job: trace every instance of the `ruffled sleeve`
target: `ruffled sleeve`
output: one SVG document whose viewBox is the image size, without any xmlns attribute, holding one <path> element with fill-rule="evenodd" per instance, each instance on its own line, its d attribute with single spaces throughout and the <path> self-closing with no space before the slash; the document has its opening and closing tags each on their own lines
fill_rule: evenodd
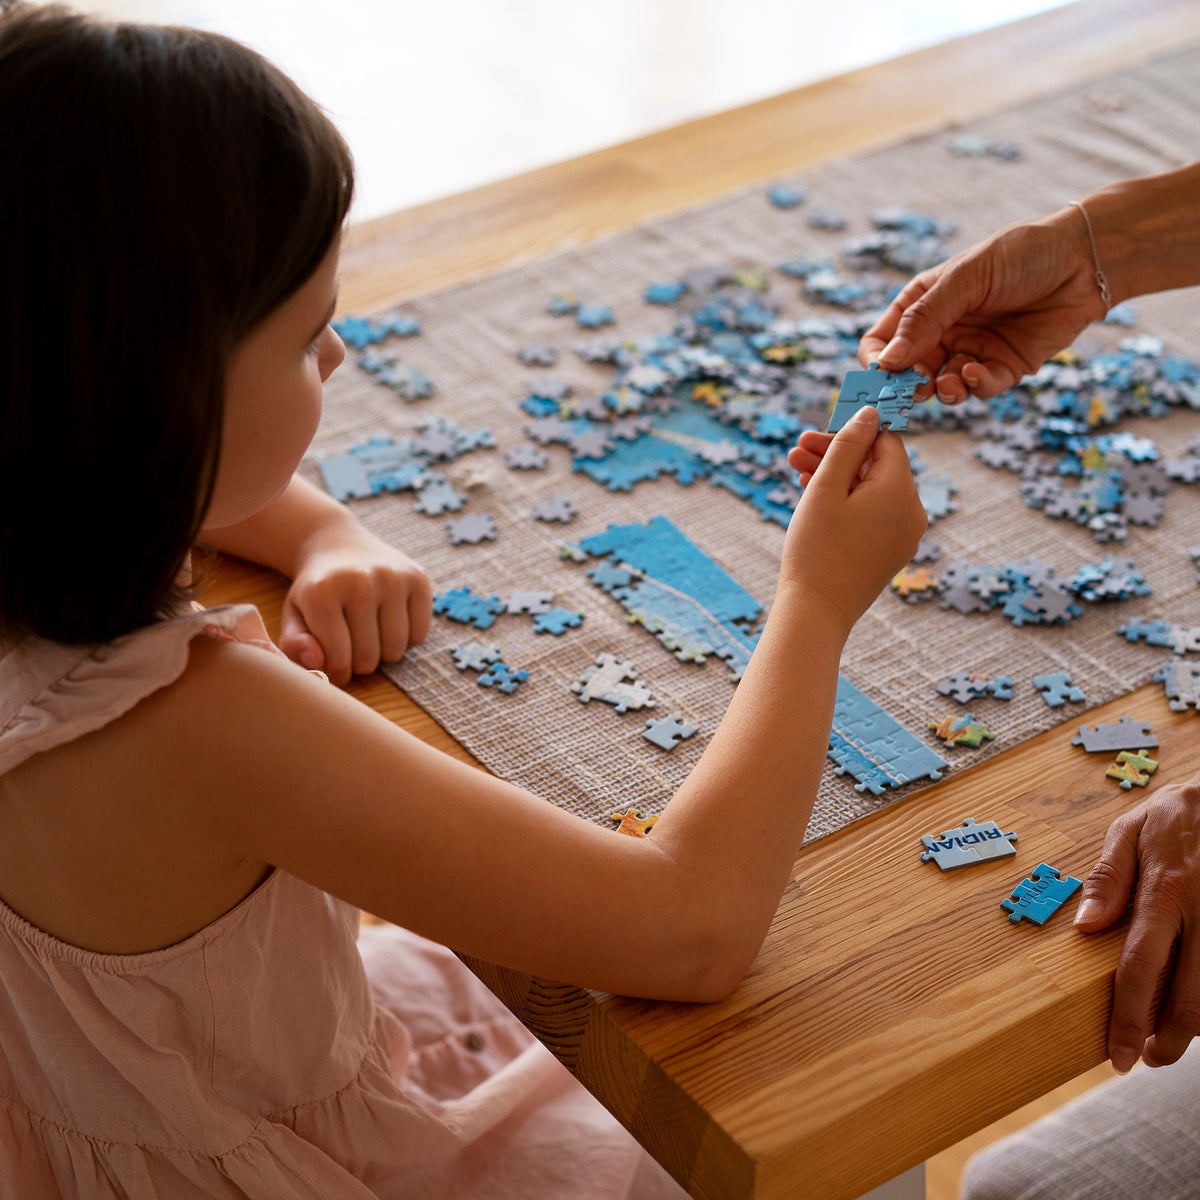
<svg viewBox="0 0 1200 1200">
<path fill-rule="evenodd" d="M 136 631 L 108 643 L 72 647 L 29 636 L 14 646 L 0 661 L 0 775 L 35 754 L 58 746 L 113 722 L 147 696 L 180 678 L 187 665 L 191 641 L 198 636 L 217 637 L 252 644 L 277 654 L 282 653 L 272 643 L 256 607 L 244 604 L 201 609 Z"/>
</svg>

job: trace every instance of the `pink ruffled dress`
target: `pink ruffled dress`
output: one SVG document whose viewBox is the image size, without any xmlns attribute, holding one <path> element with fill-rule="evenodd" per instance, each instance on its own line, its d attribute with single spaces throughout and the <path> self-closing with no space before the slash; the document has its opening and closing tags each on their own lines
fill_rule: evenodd
<svg viewBox="0 0 1200 1200">
<path fill-rule="evenodd" d="M 394 926 L 359 929 L 358 910 L 277 869 L 235 908 L 177 945 L 131 956 L 95 953 L 58 941 L 0 903 L 0 1196 L 23 1199 L 138 1200 L 426 1200 L 559 1200 L 683 1196 L 675 1184 L 449 951 Z M 218 635 L 275 650 L 252 606 L 227 606 L 173 619 L 100 647 L 77 648 L 27 638 L 0 660 L 0 774 L 29 757 L 107 724 L 183 673 L 193 637 Z"/>
</svg>

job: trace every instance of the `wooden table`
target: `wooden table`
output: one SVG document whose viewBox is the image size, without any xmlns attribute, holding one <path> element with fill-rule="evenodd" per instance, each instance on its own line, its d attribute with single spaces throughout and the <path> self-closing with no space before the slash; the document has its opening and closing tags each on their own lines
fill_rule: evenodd
<svg viewBox="0 0 1200 1200">
<path fill-rule="evenodd" d="M 477 972 L 697 1198 L 854 1197 L 1103 1060 L 1112 975 L 1123 931 L 1084 939 L 1063 916 L 1043 930 L 1007 922 L 997 904 L 1015 878 L 1045 860 L 1081 876 L 1095 860 L 1110 820 L 1141 798 L 1104 779 L 1100 762 L 1068 744 L 1078 712 L 1063 725 L 804 849 L 765 944 L 749 976 L 728 1001 L 708 1007 L 652 1003 L 588 992 L 472 962 Z M 345 248 L 341 296 L 346 310 L 366 311 L 563 247 L 754 181 L 987 112 L 1121 68 L 1200 36 L 1200 7 L 1191 0 L 1085 0 L 1065 8 L 354 228 Z M 967 816 L 989 817 L 1020 833 L 1017 858 L 948 874 L 913 867 L 920 836 L 954 826 Z M 1159 783 L 1183 779 L 1200 769 L 1196 716 L 1170 713 L 1158 687 L 1149 686 L 1087 715 L 1089 723 L 1129 713 L 1152 720 L 1161 744 Z M 358 698 L 449 753 L 471 760 L 440 727 L 381 676 L 352 684 Z M 270 573 L 224 559 L 207 601 L 252 600 L 277 622 L 283 583 Z"/>
</svg>

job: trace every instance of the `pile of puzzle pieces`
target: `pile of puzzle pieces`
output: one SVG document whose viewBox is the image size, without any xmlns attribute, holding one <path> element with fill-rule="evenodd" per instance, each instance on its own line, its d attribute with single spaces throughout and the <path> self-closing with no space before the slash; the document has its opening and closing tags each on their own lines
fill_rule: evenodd
<svg viewBox="0 0 1200 1200">
<path fill-rule="evenodd" d="M 1073 518 L 1102 542 L 1124 538 L 1129 525 L 1157 523 L 1173 486 L 1200 483 L 1200 436 L 1180 459 L 1166 460 L 1149 439 L 1114 430 L 1121 420 L 1200 406 L 1200 369 L 1190 360 L 1165 355 L 1157 339 L 1136 336 L 1090 358 L 1069 350 L 999 398 L 947 407 L 935 401 L 911 405 L 922 377 L 859 369 L 858 339 L 899 285 L 885 271 L 911 274 L 946 258 L 954 226 L 924 214 L 896 209 L 875 212 L 872 233 L 843 241 L 838 256 L 794 258 L 778 263 L 780 276 L 799 283 L 803 298 L 841 310 L 829 316 L 784 317 L 768 271 L 704 267 L 647 285 L 643 301 L 657 311 L 670 310 L 670 327 L 632 337 L 594 335 L 573 345 L 581 361 L 610 370 L 606 383 L 589 396 L 549 374 L 565 348 L 543 338 L 513 349 L 531 374 L 521 405 L 526 440 L 501 448 L 509 471 L 542 472 L 553 463 L 551 447 L 565 449 L 571 470 L 614 492 L 666 476 L 684 487 L 703 480 L 741 497 L 764 518 L 785 527 L 802 492 L 785 456 L 801 430 L 837 426 L 865 401 L 880 409 L 882 423 L 911 431 L 960 430 L 981 443 L 977 455 L 989 466 L 1014 472 L 1023 501 L 1053 518 Z M 756 640 L 760 607 L 728 579 L 717 581 L 705 568 L 682 590 L 655 573 L 672 541 L 662 529 L 634 534 L 626 527 L 568 546 L 565 552 L 590 565 L 589 578 L 685 662 L 720 656 L 738 679 Z M 419 425 L 415 434 L 371 440 L 319 464 L 328 490 L 343 500 L 409 490 L 421 515 L 445 518 L 450 543 L 468 547 L 503 536 L 490 512 L 463 511 L 471 497 L 438 469 L 496 444 L 489 429 L 465 430 L 441 419 Z M 1085 604 L 1149 594 L 1144 579 L 1129 559 L 1105 559 L 1063 578 L 1039 561 L 994 566 L 952 562 L 941 571 L 915 563 L 892 584 L 905 600 L 938 597 L 942 608 L 968 613 L 998 610 L 1014 624 L 1063 624 L 1082 615 Z M 876 736 L 879 711 L 835 727 L 829 754 L 865 788 L 876 792 L 914 778 L 935 778 L 945 762 L 905 730 Z M 408 402 L 431 397 L 434 385 L 421 370 L 387 352 L 387 342 L 420 333 L 416 319 L 397 313 L 372 321 L 346 317 L 338 326 L 364 373 Z M 648 701 L 625 663 L 596 661 L 576 687 L 577 695 L 635 708 Z M 611 305 L 559 291 L 546 310 L 590 334 L 619 322 Z M 477 643 L 458 648 L 482 685 L 510 692 L 527 677 Z M 929 472 L 909 447 L 920 494 L 931 522 L 954 511 L 955 482 Z M 453 589 L 438 596 L 442 614 L 486 628 L 496 616 L 489 599 Z M 1200 666 L 1169 662 L 1160 673 L 1174 706 L 1200 705 Z M 1151 644 L 1192 645 L 1196 632 L 1131 621 L 1121 631 Z M 935 722 L 957 744 L 978 744 L 995 734 L 968 714 Z M 568 524 L 579 511 L 573 498 L 559 494 L 532 506 L 530 519 Z M 557 634 L 578 625 L 583 614 L 546 608 L 536 631 Z M 687 722 L 672 716 L 643 735 L 673 746 L 689 735 Z M 831 234 L 847 224 L 839 213 L 813 208 L 808 226 Z M 807 204 L 804 190 L 778 186 L 768 198 L 783 210 Z M 1045 686 L 1047 704 L 1083 698 L 1068 678 Z M 918 562 L 936 562 L 937 549 L 925 541 Z"/>
<path fill-rule="evenodd" d="M 975 454 L 986 465 L 1020 475 L 1020 492 L 1026 504 L 1055 519 L 1068 519 L 1088 528 L 1097 541 L 1125 540 L 1130 525 L 1158 525 L 1174 483 L 1200 483 L 1200 441 L 1194 440 L 1188 452 L 1178 459 L 1165 458 L 1151 439 L 1126 432 L 1098 432 L 1130 416 L 1162 417 L 1177 405 L 1200 409 L 1200 370 L 1194 360 L 1164 355 L 1161 340 L 1143 336 L 1123 339 L 1118 349 L 1085 359 L 1074 351 L 1065 352 L 1008 392 L 988 402 L 969 401 L 965 411 L 948 418 L 944 412 L 925 415 L 943 425 L 951 419 L 983 443 Z"/>
<path fill-rule="evenodd" d="M 1081 566 L 1069 579 L 1059 578 L 1054 567 L 1037 560 L 996 566 L 953 561 L 938 573 L 927 567 L 909 568 L 892 579 L 892 590 L 909 602 L 937 597 L 943 609 L 951 609 L 963 615 L 997 610 L 1015 626 L 1034 624 L 1066 624 L 1084 614 L 1082 604 L 1124 600 L 1151 594 L 1143 574 L 1126 558 L 1112 558 Z"/>
</svg>

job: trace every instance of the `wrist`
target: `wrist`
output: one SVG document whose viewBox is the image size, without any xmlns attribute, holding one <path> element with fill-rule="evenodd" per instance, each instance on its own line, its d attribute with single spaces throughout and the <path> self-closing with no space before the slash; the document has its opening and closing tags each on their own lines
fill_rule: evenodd
<svg viewBox="0 0 1200 1200">
<path fill-rule="evenodd" d="M 772 603 L 768 624 L 788 629 L 802 628 L 804 632 L 804 641 L 809 650 L 815 646 L 826 647 L 833 651 L 836 658 L 840 658 L 842 649 L 861 613 L 811 584 L 780 577 Z"/>
<path fill-rule="evenodd" d="M 1083 197 L 1081 202 L 1089 218 L 1094 235 L 1096 259 L 1109 284 L 1113 305 L 1139 295 L 1200 284 L 1200 164 L 1159 175 L 1120 181 Z"/>
</svg>

